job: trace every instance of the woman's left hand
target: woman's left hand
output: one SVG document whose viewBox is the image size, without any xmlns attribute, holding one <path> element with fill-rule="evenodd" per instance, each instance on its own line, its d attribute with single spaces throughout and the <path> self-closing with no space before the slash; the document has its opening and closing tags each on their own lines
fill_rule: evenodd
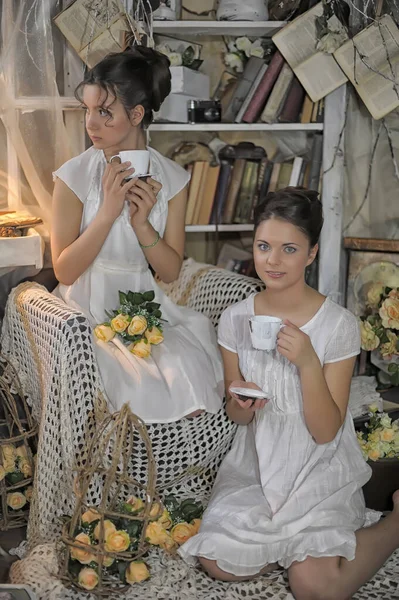
<svg viewBox="0 0 399 600">
<path fill-rule="evenodd" d="M 130 206 L 130 219 L 132 227 L 136 231 L 146 224 L 151 211 L 157 200 L 157 195 L 162 188 L 162 184 L 151 178 L 147 178 L 145 182 L 137 178 L 135 184 L 131 189 L 126 196 L 126 198 L 129 202 Z"/>
<path fill-rule="evenodd" d="M 280 354 L 285 357 L 296 366 L 300 369 L 302 367 L 312 362 L 317 356 L 308 335 L 303 332 L 295 325 L 288 320 L 284 320 L 283 325 L 284 325 L 277 336 L 277 348 Z"/>
</svg>

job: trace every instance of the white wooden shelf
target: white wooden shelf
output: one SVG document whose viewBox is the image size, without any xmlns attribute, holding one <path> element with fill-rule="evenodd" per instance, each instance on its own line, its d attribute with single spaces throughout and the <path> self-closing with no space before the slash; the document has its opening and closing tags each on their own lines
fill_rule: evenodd
<svg viewBox="0 0 399 600">
<path fill-rule="evenodd" d="M 272 123 L 274 124 L 258 123 L 251 124 L 243 123 L 216 123 L 212 124 L 204 123 L 189 124 L 169 123 L 153 123 L 149 128 L 150 131 L 176 131 L 180 132 L 187 131 L 243 131 L 247 132 L 262 131 L 323 131 L 323 123 L 313 123 L 309 124 L 293 123 Z"/>
<path fill-rule="evenodd" d="M 260 22 L 238 21 L 216 21 L 206 20 L 198 21 L 185 20 L 181 21 L 154 21 L 153 26 L 154 33 L 171 35 L 175 34 L 194 35 L 198 36 L 213 35 L 215 36 L 222 35 L 257 37 L 262 36 L 271 36 L 284 26 L 286 23 L 282 21 L 266 21 Z"/>
<path fill-rule="evenodd" d="M 221 224 L 217 227 L 219 232 L 244 232 L 253 231 L 253 224 Z M 187 233 L 213 232 L 216 232 L 216 225 L 186 225 L 185 229 Z"/>
</svg>

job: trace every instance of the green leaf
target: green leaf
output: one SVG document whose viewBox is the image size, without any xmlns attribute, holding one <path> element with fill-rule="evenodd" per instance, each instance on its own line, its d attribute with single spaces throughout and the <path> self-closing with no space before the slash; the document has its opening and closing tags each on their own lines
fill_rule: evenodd
<svg viewBox="0 0 399 600">
<path fill-rule="evenodd" d="M 203 62 L 203 60 L 199 59 L 194 59 L 189 66 L 191 70 L 197 71 L 199 69 Z"/>
<path fill-rule="evenodd" d="M 149 302 L 151 302 L 155 297 L 155 292 L 152 290 L 151 290 L 143 293 L 142 296 L 144 297 L 144 301 Z"/>
<path fill-rule="evenodd" d="M 133 305 L 137 306 L 143 303 L 144 301 L 144 295 L 136 292 L 132 294 L 132 301 Z"/>
<path fill-rule="evenodd" d="M 390 378 L 393 385 L 395 386 L 399 386 L 399 368 Z"/>
<path fill-rule="evenodd" d="M 399 365 L 395 363 L 390 363 L 388 366 L 388 371 L 390 374 L 394 374 L 398 373 L 399 369 Z"/>
<path fill-rule="evenodd" d="M 25 479 L 24 475 L 22 473 L 18 472 L 13 472 L 15 473 L 10 473 L 6 475 L 6 480 L 13 485 L 16 484 Z"/>
<path fill-rule="evenodd" d="M 125 575 L 128 564 L 127 562 L 123 561 L 118 561 L 117 564 L 119 575 L 120 578 L 123 583 L 126 583 L 126 579 Z"/>
<path fill-rule="evenodd" d="M 161 311 L 157 309 L 158 310 L 155 310 L 153 314 L 154 314 L 155 317 L 160 318 L 161 318 L 162 314 L 162 312 Z"/>
<path fill-rule="evenodd" d="M 127 302 L 127 298 L 126 294 L 121 291 L 118 292 L 119 296 L 119 302 L 121 305 L 126 303 Z"/>
<path fill-rule="evenodd" d="M 160 308 L 160 304 L 155 302 L 150 302 L 146 305 L 146 309 L 149 310 L 151 308 L 152 310 L 156 310 Z"/>
<path fill-rule="evenodd" d="M 129 303 L 133 303 L 134 293 L 131 291 L 129 291 L 127 295 L 127 300 L 128 298 Z"/>
<path fill-rule="evenodd" d="M 188 46 L 184 51 L 182 55 L 182 64 L 185 66 L 191 65 L 194 59 L 195 55 L 195 51 L 193 47 L 192 46 Z"/>
</svg>

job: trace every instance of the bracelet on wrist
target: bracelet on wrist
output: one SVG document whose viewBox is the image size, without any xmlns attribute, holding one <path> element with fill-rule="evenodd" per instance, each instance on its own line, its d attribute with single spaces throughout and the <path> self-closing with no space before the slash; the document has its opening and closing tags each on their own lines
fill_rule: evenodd
<svg viewBox="0 0 399 600">
<path fill-rule="evenodd" d="M 157 233 L 156 238 L 154 242 L 148 245 L 144 245 L 139 242 L 139 246 L 143 249 L 146 249 L 154 247 L 159 241 L 160 239 L 160 235 L 158 231 L 157 230 L 156 235 Z"/>
</svg>

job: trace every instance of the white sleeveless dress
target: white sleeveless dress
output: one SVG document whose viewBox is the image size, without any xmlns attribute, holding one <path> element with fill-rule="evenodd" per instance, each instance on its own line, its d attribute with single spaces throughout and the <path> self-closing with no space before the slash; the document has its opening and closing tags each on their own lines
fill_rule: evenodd
<svg viewBox="0 0 399 600">
<path fill-rule="evenodd" d="M 256 383 L 265 393 L 269 401 L 248 426 L 239 426 L 231 449 L 221 465 L 199 533 L 187 541 L 180 549 L 180 554 L 190 563 L 198 556 L 215 560 L 221 569 L 239 576 L 256 574 L 267 564 L 278 563 L 287 569 L 293 561 L 302 561 L 307 557 L 340 556 L 352 561 L 356 547 L 355 530 L 380 519 L 380 513 L 366 510 L 361 487 L 370 479 L 371 469 L 364 460 L 357 441 L 352 419 L 348 411 L 344 423 L 332 442 L 318 445 L 309 433 L 304 419 L 301 387 L 297 368 L 275 350 L 268 352 L 253 349 L 248 324 L 249 317 L 254 315 L 254 294 L 245 300 L 230 307 L 222 314 L 218 334 L 219 344 L 238 355 L 240 370 L 245 380 Z M 327 298 L 313 318 L 301 328 L 309 337 L 322 365 L 346 359 L 360 352 L 360 336 L 356 317 Z"/>
<path fill-rule="evenodd" d="M 148 423 L 173 422 L 198 409 L 216 414 L 223 404 L 223 369 L 214 329 L 208 318 L 195 311 L 175 305 L 156 284 L 129 220 L 129 210 L 126 202 L 123 211 L 116 220 L 96 259 L 88 269 L 70 286 L 59 284 L 54 293 L 72 307 L 82 311 L 94 326 L 108 319 L 104 312 L 118 307 L 118 291 L 155 291 L 155 301 L 161 303 L 162 317 L 167 320 L 164 329 L 164 342 L 152 348 L 152 355 L 146 359 L 134 357 L 116 337 L 109 343 L 102 342 L 92 335 L 102 381 L 112 409 L 117 410 L 126 402 L 130 404 L 132 411 Z M 72 190 L 83 204 L 83 212 L 80 233 L 86 229 L 97 214 L 103 198 L 101 182 L 106 163 L 103 152 L 92 147 L 80 155 L 70 160 L 54 173 L 54 178 L 58 177 Z M 162 237 L 165 230 L 168 212 L 168 202 L 189 182 L 189 176 L 185 170 L 153 149 L 149 148 L 150 154 L 150 172 L 163 186 L 157 197 L 157 201 L 150 214 L 149 221 Z"/>
</svg>

